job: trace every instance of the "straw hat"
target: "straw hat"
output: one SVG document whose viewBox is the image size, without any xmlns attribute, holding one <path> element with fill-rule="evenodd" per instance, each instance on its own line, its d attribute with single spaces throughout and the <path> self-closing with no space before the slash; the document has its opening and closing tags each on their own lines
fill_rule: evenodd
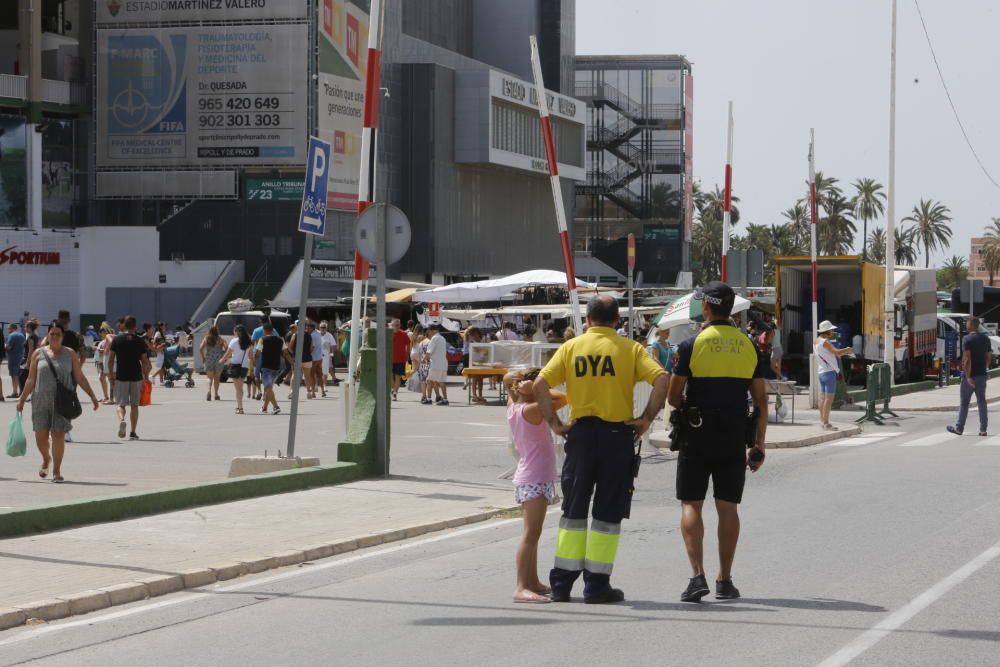
<svg viewBox="0 0 1000 667">
<path fill-rule="evenodd" d="M 835 325 L 828 320 L 823 320 L 819 325 L 817 329 L 817 333 L 820 334 L 835 330 L 836 329 Z"/>
</svg>

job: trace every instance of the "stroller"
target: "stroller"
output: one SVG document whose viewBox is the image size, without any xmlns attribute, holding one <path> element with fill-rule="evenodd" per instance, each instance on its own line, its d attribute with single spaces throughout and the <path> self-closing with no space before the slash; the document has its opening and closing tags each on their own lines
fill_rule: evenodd
<svg viewBox="0 0 1000 667">
<path fill-rule="evenodd" d="M 179 365 L 178 358 L 181 349 L 178 345 L 174 344 L 164 349 L 164 386 L 169 388 L 174 386 L 174 383 L 183 379 L 185 380 L 185 387 L 190 388 L 194 387 L 195 383 L 192 376 L 192 370 L 186 365 Z"/>
</svg>

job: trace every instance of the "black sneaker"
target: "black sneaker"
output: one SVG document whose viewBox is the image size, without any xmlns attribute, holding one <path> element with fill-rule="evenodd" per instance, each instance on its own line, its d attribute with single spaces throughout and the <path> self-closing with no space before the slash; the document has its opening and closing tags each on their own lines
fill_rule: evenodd
<svg viewBox="0 0 1000 667">
<path fill-rule="evenodd" d="M 681 596 L 681 602 L 699 602 L 702 597 L 709 594 L 710 590 L 708 586 L 707 581 L 704 575 L 699 575 L 690 579 L 687 587 Z"/>
<path fill-rule="evenodd" d="M 435 399 L 434 403 L 439 404 L 444 400 L 443 398 L 439 396 Z"/>
<path fill-rule="evenodd" d="M 139 436 L 134 432 L 130 432 L 129 436 L 129 440 L 135 441 L 139 440 Z"/>
<path fill-rule="evenodd" d="M 984 437 L 988 436 L 988 433 L 985 431 L 981 431 L 980 433 L 979 431 L 979 436 Z"/>
<path fill-rule="evenodd" d="M 430 405 L 434 403 L 429 399 L 425 397 L 422 397 L 420 403 L 424 405 Z"/>
<path fill-rule="evenodd" d="M 447 399 L 443 399 L 439 401 L 438 400 L 437 405 L 443 406 L 447 406 L 449 405 L 449 401 Z"/>
<path fill-rule="evenodd" d="M 570 590 L 561 590 L 553 588 L 550 594 L 550 600 L 553 602 L 571 602 Z"/>
<path fill-rule="evenodd" d="M 962 435 L 963 434 L 963 430 L 959 429 L 955 426 L 950 426 L 950 425 L 946 427 L 946 431 L 950 433 L 958 435 Z"/>
<path fill-rule="evenodd" d="M 735 599 L 740 597 L 740 592 L 734 585 L 731 579 L 723 581 L 716 581 L 716 598 L 721 600 L 730 599 Z"/>
<path fill-rule="evenodd" d="M 604 604 L 621 602 L 625 600 L 625 596 L 622 590 L 610 587 L 599 593 L 584 597 L 585 604 Z"/>
</svg>

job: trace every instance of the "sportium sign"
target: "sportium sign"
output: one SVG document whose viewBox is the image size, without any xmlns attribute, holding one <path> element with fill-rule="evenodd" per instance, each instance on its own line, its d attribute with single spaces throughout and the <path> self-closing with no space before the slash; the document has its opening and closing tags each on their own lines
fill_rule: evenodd
<svg viewBox="0 0 1000 667">
<path fill-rule="evenodd" d="M 60 252 L 19 251 L 16 245 L 0 250 L 0 266 L 9 264 L 14 265 L 56 265 L 60 264 Z"/>
</svg>

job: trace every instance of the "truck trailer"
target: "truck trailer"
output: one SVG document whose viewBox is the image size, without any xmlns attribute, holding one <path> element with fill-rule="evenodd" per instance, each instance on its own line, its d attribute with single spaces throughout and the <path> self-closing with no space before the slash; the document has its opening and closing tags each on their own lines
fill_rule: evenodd
<svg viewBox="0 0 1000 667">
<path fill-rule="evenodd" d="M 818 257 L 817 266 L 818 321 L 829 320 L 837 327 L 838 335 L 835 346 L 854 348 L 854 356 L 844 359 L 849 382 L 863 383 L 867 365 L 884 360 L 883 333 L 885 267 L 864 261 L 858 256 Z M 892 343 L 895 353 L 894 376 L 897 383 L 922 379 L 932 368 L 937 336 L 936 297 L 936 278 L 934 270 L 909 267 L 895 267 L 894 336 Z M 809 257 L 774 257 L 776 293 L 776 305 L 785 352 L 784 363 L 787 374 L 802 382 L 809 381 L 808 359 L 811 352 L 814 326 L 811 313 L 811 266 Z"/>
</svg>

